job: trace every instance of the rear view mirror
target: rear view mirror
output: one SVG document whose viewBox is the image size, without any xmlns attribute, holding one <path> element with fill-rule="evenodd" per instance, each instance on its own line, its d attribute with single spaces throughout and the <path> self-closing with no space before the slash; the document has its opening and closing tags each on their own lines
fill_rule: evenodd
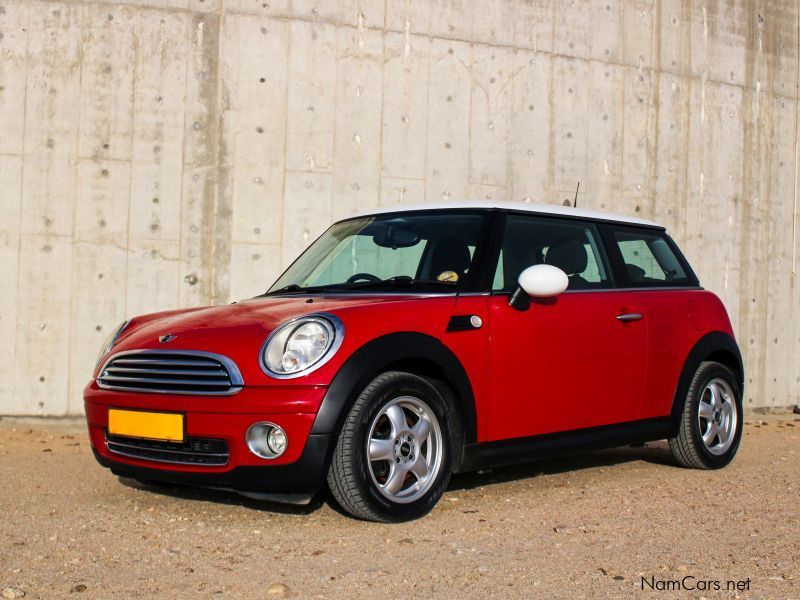
<svg viewBox="0 0 800 600">
<path fill-rule="evenodd" d="M 395 249 L 415 246 L 420 240 L 420 236 L 415 226 L 409 224 L 399 225 L 388 223 L 373 235 L 373 241 L 377 246 Z"/>
<path fill-rule="evenodd" d="M 556 296 L 566 290 L 569 284 L 569 279 L 565 272 L 559 268 L 551 265 L 539 264 L 527 268 L 519 275 L 517 288 L 509 298 L 509 305 L 520 310 L 525 310 L 529 305 L 529 298 L 548 298 Z"/>
</svg>

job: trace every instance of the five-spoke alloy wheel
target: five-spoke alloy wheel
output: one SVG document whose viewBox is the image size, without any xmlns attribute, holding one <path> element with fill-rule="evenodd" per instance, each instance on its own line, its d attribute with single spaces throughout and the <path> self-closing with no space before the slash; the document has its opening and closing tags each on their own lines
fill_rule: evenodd
<svg viewBox="0 0 800 600">
<path fill-rule="evenodd" d="M 403 396 L 390 401 L 373 420 L 367 445 L 369 471 L 373 482 L 387 499 L 399 503 L 413 502 L 423 496 L 434 482 L 441 467 L 443 442 L 441 427 L 436 416 L 428 405 L 417 397 Z"/>
<path fill-rule="evenodd" d="M 378 376 L 365 388 L 352 407 L 341 430 L 329 471 L 328 482 L 332 494 L 342 508 L 359 518 L 388 522 L 404 521 L 420 517 L 430 511 L 444 492 L 453 469 L 454 439 L 458 439 L 458 420 L 450 400 L 433 383 L 419 376 L 404 372 L 387 372 Z"/>
<path fill-rule="evenodd" d="M 694 375 L 685 398 L 678 433 L 668 441 L 673 454 L 680 464 L 687 467 L 709 469 L 724 467 L 732 460 L 738 449 L 742 433 L 742 401 L 739 382 L 730 369 L 721 364 L 709 361 L 701 364 Z"/>
</svg>

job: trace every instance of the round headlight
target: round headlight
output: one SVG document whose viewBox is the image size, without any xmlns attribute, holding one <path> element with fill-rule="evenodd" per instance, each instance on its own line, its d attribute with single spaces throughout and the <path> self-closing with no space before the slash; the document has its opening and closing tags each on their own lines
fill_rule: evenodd
<svg viewBox="0 0 800 600">
<path fill-rule="evenodd" d="M 281 326 L 269 336 L 262 352 L 262 364 L 270 375 L 281 377 L 289 377 L 301 374 L 315 366 L 321 366 L 335 351 L 341 343 L 343 329 L 340 322 L 331 315 L 314 315 L 297 319 Z"/>
</svg>

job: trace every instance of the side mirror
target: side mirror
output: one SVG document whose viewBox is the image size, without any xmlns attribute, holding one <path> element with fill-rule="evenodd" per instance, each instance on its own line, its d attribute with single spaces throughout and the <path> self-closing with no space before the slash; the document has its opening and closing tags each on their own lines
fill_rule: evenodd
<svg viewBox="0 0 800 600">
<path fill-rule="evenodd" d="M 518 279 L 518 286 L 509 298 L 509 305 L 519 310 L 526 310 L 530 304 L 530 298 L 548 298 L 556 296 L 566 290 L 569 284 L 569 280 L 565 272 L 559 268 L 551 265 L 539 264 L 524 269 Z"/>
</svg>

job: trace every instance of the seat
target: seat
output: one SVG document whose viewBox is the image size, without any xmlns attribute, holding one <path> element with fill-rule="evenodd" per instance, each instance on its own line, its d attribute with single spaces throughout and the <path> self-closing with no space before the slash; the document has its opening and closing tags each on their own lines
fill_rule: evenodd
<svg viewBox="0 0 800 600">
<path fill-rule="evenodd" d="M 448 271 L 453 272 L 458 276 L 457 282 L 462 280 L 471 262 L 471 257 L 468 244 L 461 238 L 456 236 L 450 236 L 440 239 L 432 250 L 429 273 L 431 279 L 438 279 L 440 275 Z"/>
<path fill-rule="evenodd" d="M 545 259 L 545 263 L 559 268 L 567 274 L 569 281 L 568 289 L 585 289 L 590 287 L 589 282 L 584 279 L 580 274 L 586 270 L 588 263 L 588 255 L 584 243 L 574 238 L 564 238 L 551 245 L 547 252 Z"/>
<path fill-rule="evenodd" d="M 635 283 L 642 282 L 645 276 L 645 270 L 635 265 L 626 263 L 626 268 L 630 281 Z"/>
</svg>

